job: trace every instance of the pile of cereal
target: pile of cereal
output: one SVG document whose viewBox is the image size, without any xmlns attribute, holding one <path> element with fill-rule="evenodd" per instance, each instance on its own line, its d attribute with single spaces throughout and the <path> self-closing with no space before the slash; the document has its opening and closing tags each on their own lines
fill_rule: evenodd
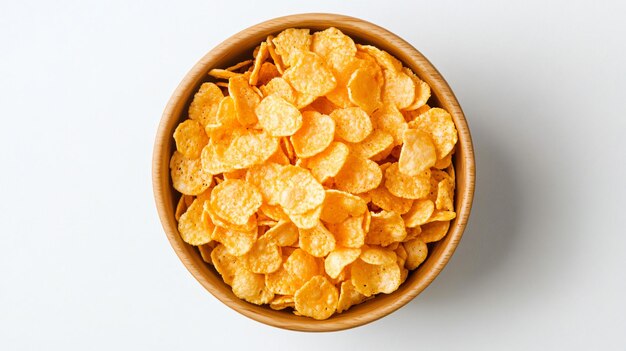
<svg viewBox="0 0 626 351">
<path fill-rule="evenodd" d="M 275 37 L 270 36 L 254 50 L 254 58 L 225 69 L 213 69 L 209 73 L 216 83 L 203 83 L 189 107 L 189 118 L 178 125 L 174 134 L 176 149 L 170 160 L 171 176 L 174 188 L 183 194 L 176 209 L 179 233 L 184 241 L 198 247 L 205 261 L 213 265 L 236 296 L 254 304 L 267 304 L 275 310 L 290 308 L 298 315 L 326 319 L 376 295 L 395 291 L 427 257 L 428 243 L 443 239 L 455 214 L 454 207 L 455 174 L 451 161 L 457 139 L 457 131 L 449 113 L 442 109 L 429 107 L 430 87 L 393 56 L 373 46 L 359 45 L 334 27 L 311 34 L 309 29 L 286 29 Z"/>
</svg>

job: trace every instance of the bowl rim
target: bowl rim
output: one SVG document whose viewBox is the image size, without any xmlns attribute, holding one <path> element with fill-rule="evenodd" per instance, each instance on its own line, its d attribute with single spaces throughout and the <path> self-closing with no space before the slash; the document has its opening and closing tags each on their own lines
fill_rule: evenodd
<svg viewBox="0 0 626 351">
<path fill-rule="evenodd" d="M 463 112 L 452 90 L 436 68 L 416 49 L 403 39 L 378 25 L 350 16 L 326 13 L 303 13 L 274 18 L 249 27 L 228 38 L 204 55 L 185 76 L 174 91 L 165 108 L 159 124 L 154 144 L 152 164 L 152 178 L 154 197 L 161 224 L 174 251 L 187 269 L 201 285 L 219 300 L 240 314 L 267 325 L 290 330 L 319 332 L 343 330 L 373 322 L 395 311 L 409 302 L 425 289 L 443 269 L 458 245 L 470 215 L 475 186 L 475 163 L 471 135 Z M 286 316 L 284 311 L 273 311 L 268 308 L 250 304 L 236 298 L 228 288 L 229 293 L 225 292 L 226 283 L 215 282 L 215 277 L 207 276 L 208 269 L 193 247 L 183 242 L 179 235 L 171 201 L 172 186 L 169 177 L 169 160 L 171 152 L 173 126 L 181 119 L 180 108 L 186 106 L 193 88 L 206 79 L 206 74 L 216 61 L 229 55 L 231 50 L 236 50 L 239 43 L 255 38 L 263 38 L 289 27 L 320 28 L 334 26 L 345 32 L 359 32 L 358 37 L 383 39 L 389 44 L 384 48 L 417 73 L 420 78 L 428 83 L 440 106 L 446 109 L 453 117 L 459 136 L 455 158 L 455 169 L 458 178 L 466 180 L 462 192 L 455 195 L 455 208 L 457 216 L 451 224 L 448 234 L 437 246 L 441 246 L 441 251 L 436 258 L 429 251 L 428 269 L 418 268 L 420 275 L 407 286 L 409 279 L 395 292 L 384 297 L 396 295 L 396 299 L 378 303 L 370 302 L 356 306 L 341 314 L 336 314 L 327 320 L 319 321 L 304 317 Z M 371 308 L 361 310 L 367 312 L 357 315 L 350 315 L 346 313 L 369 304 Z M 463 175 L 456 167 L 463 164 Z M 369 301 L 381 300 L 381 296 Z M 457 157 L 462 154 L 463 162 Z"/>
</svg>

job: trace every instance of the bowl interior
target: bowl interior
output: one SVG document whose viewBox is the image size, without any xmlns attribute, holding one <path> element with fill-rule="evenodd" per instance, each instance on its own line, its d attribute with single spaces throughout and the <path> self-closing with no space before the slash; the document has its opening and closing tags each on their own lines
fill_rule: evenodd
<svg viewBox="0 0 626 351">
<path fill-rule="evenodd" d="M 153 181 L 155 198 L 162 223 L 169 240 L 180 259 L 197 280 L 216 297 L 237 311 L 260 322 L 287 329 L 310 331 L 326 331 L 339 330 L 362 325 L 387 315 L 407 303 L 424 289 L 438 274 L 448 261 L 462 235 L 469 215 L 474 189 L 474 163 L 471 139 L 463 113 L 454 95 L 445 81 L 432 65 L 413 47 L 395 35 L 371 23 L 345 16 L 325 14 L 305 14 L 279 18 L 262 23 L 247 29 L 228 39 L 211 51 L 196 64 L 183 80 L 171 98 L 164 112 L 155 142 L 153 165 Z M 450 231 L 445 238 L 429 247 L 429 257 L 417 270 L 412 272 L 398 290 L 389 295 L 381 294 L 375 298 L 323 321 L 296 316 L 288 311 L 275 311 L 266 306 L 257 306 L 238 299 L 211 265 L 204 263 L 197 249 L 183 242 L 177 231 L 174 209 L 180 195 L 172 187 L 169 174 L 169 159 L 175 147 L 172 135 L 177 125 L 187 117 L 187 109 L 195 92 L 203 82 L 211 80 L 207 73 L 211 68 L 223 68 L 252 57 L 252 50 L 270 34 L 277 34 L 283 29 L 291 27 L 309 28 L 313 30 L 322 30 L 331 26 L 336 27 L 354 39 L 357 43 L 374 45 L 391 53 L 431 86 L 432 94 L 429 105 L 445 108 L 452 115 L 459 133 L 459 140 L 453 160 L 455 167 L 457 182 L 455 198 L 456 219 L 451 222 Z"/>
</svg>

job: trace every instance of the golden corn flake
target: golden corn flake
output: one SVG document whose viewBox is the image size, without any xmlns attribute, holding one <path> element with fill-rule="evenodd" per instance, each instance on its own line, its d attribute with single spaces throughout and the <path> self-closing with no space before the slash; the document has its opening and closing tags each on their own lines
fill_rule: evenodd
<svg viewBox="0 0 626 351">
<path fill-rule="evenodd" d="M 198 121 L 204 126 L 208 124 L 213 119 L 217 112 L 218 105 L 223 97 L 223 93 L 219 87 L 212 83 L 203 83 L 194 97 L 189 108 L 189 118 Z"/>
<path fill-rule="evenodd" d="M 234 224 L 241 225 L 245 225 L 258 209 L 262 202 L 262 195 L 256 187 L 242 180 L 225 180 L 214 188 L 211 195 L 210 206 L 217 215 Z"/>
<path fill-rule="evenodd" d="M 297 156 L 302 158 L 311 157 L 325 150 L 330 145 L 333 140 L 335 129 L 335 124 L 332 118 L 326 115 L 313 111 L 306 111 L 302 113 L 303 122 L 301 127 L 291 138 L 294 150 Z"/>
<path fill-rule="evenodd" d="M 405 226 L 409 228 L 413 228 L 426 223 L 433 213 L 435 207 L 433 202 L 429 199 L 422 199 L 414 201 L 409 211 L 402 216 L 404 220 Z"/>
<path fill-rule="evenodd" d="M 385 51 L 370 45 L 362 45 L 356 44 L 358 50 L 367 54 L 374 58 L 379 65 L 386 70 L 399 71 L 402 69 L 402 63 L 394 57 Z"/>
<path fill-rule="evenodd" d="M 430 86 L 426 83 L 420 79 L 408 68 L 405 67 L 401 70 L 412 79 L 414 83 L 415 87 L 415 97 L 413 103 L 409 106 L 404 109 L 406 110 L 415 110 L 425 105 L 431 95 Z"/>
<path fill-rule="evenodd" d="M 392 195 L 409 199 L 416 199 L 425 198 L 428 196 L 430 189 L 430 170 L 426 170 L 414 176 L 408 176 L 399 171 L 398 163 L 393 163 L 385 172 L 385 186 Z"/>
<path fill-rule="evenodd" d="M 354 56 L 356 52 L 356 47 L 354 41 L 339 30 L 333 27 L 327 28 L 329 29 L 314 33 L 312 37 L 311 50 L 319 55 L 326 60 L 331 53 L 339 54 L 347 56 Z"/>
<path fill-rule="evenodd" d="M 281 73 L 278 70 L 276 65 L 269 62 L 264 62 L 261 66 L 259 71 L 258 84 L 261 88 L 261 92 L 263 90 L 262 87 L 270 82 L 273 78 L 280 77 Z M 271 52 L 269 46 L 267 50 Z"/>
<path fill-rule="evenodd" d="M 421 263 L 425 261 L 428 253 L 428 249 L 426 244 L 423 240 L 418 237 L 418 238 L 402 243 L 407 256 L 404 265 L 407 269 L 412 270 L 416 269 Z"/>
<path fill-rule="evenodd" d="M 241 76 L 232 77 L 229 81 L 229 88 L 228 90 L 230 95 L 234 100 L 238 121 L 244 126 L 254 125 L 257 121 L 257 117 L 255 113 L 255 108 L 261 102 L 261 97 L 253 90 L 245 76 L 241 75 Z"/>
<path fill-rule="evenodd" d="M 372 132 L 373 128 L 371 120 L 367 113 L 358 107 L 351 107 L 347 108 L 334 110 L 329 116 L 335 121 L 335 132 L 338 137 L 346 141 L 353 143 L 357 143 L 363 141 Z"/>
<path fill-rule="evenodd" d="M 263 235 L 270 241 L 280 246 L 291 246 L 298 242 L 298 234 L 299 236 L 298 228 L 291 222 L 284 220 L 282 220 L 277 223 Z"/>
<path fill-rule="evenodd" d="M 422 225 L 421 228 L 422 231 L 418 237 L 419 238 L 426 243 L 434 242 L 440 240 L 447 234 L 449 227 L 450 221 L 436 221 L 438 222 L 433 222 Z"/>
<path fill-rule="evenodd" d="M 188 119 L 178 125 L 174 133 L 174 137 L 177 150 L 182 153 L 186 157 L 192 159 L 198 158 L 200 155 L 204 146 L 208 143 L 208 138 L 202 125 L 195 120 Z"/>
<path fill-rule="evenodd" d="M 205 244 L 211 241 L 211 234 L 213 227 L 204 223 L 201 218 L 203 211 L 203 201 L 195 200 L 183 215 L 182 213 L 178 223 L 178 230 L 183 240 L 188 244 L 196 246 Z"/>
<path fill-rule="evenodd" d="M 296 249 L 289 256 L 285 262 L 284 265 L 285 270 L 291 275 L 305 282 L 317 275 L 321 274 L 321 269 L 319 259 L 311 255 L 302 249 Z"/>
<path fill-rule="evenodd" d="M 435 146 L 437 155 L 437 159 L 441 159 L 451 152 L 458 139 L 457 132 L 452 118 L 448 112 L 440 108 L 432 108 L 409 123 L 409 128 L 419 129 L 429 134 Z"/>
<path fill-rule="evenodd" d="M 170 163 L 171 176 L 174 188 L 183 194 L 188 195 L 197 195 L 203 192 L 211 185 L 213 177 L 212 174 L 205 172 L 200 159 L 191 159 L 187 158 L 181 153 L 177 151 L 171 156 Z"/>
<path fill-rule="evenodd" d="M 349 217 L 342 222 L 334 224 L 331 223 L 327 224 L 329 230 L 333 233 L 336 240 L 336 245 L 343 247 L 359 248 L 363 246 L 365 242 L 365 237 L 366 233 L 363 225 L 364 219 L 364 215 L 356 217 Z"/>
<path fill-rule="evenodd" d="M 403 241 L 407 234 L 403 220 L 398 213 L 382 211 L 379 213 L 372 213 L 370 229 L 365 238 L 365 243 L 372 245 L 376 245 L 387 246 L 395 242 L 399 242 Z"/>
<path fill-rule="evenodd" d="M 268 304 L 274 311 L 292 308 L 295 315 L 324 320 L 378 294 L 394 292 L 407 278 L 410 270 L 416 270 L 428 257 L 427 243 L 443 239 L 456 215 L 454 211 L 455 174 L 452 160 L 458 136 L 451 115 L 441 108 L 428 106 L 431 93 L 429 85 L 389 53 L 373 46 L 357 44 L 335 27 L 320 30 L 288 29 L 257 44 L 250 58 L 225 69 L 217 67 L 210 70 L 209 77 L 219 82 L 202 84 L 191 100 L 188 119 L 179 124 L 173 133 L 176 149 L 169 160 L 173 187 L 182 193 L 174 213 L 182 240 L 197 247 L 204 261 L 213 265 L 237 297 L 255 304 Z"/>
<path fill-rule="evenodd" d="M 396 290 L 401 283 L 401 273 L 400 268 L 395 261 L 389 264 L 383 265 L 374 265 L 367 263 L 358 258 L 351 266 L 351 281 L 355 289 L 360 293 L 367 297 L 380 293 L 388 294 Z"/>
<path fill-rule="evenodd" d="M 179 199 L 175 211 L 175 219 L 178 221 L 182 215 L 187 209 L 190 206 L 194 199 L 193 196 L 187 195 L 182 195 Z"/>
<path fill-rule="evenodd" d="M 349 152 L 349 148 L 344 144 L 340 142 L 332 142 L 325 150 L 310 158 L 306 159 L 306 167 L 310 170 L 312 174 L 320 183 L 324 183 L 329 179 L 337 175 L 346 162 Z"/>
<path fill-rule="evenodd" d="M 382 73 L 379 67 L 375 65 L 364 65 L 356 69 L 351 75 L 347 83 L 348 98 L 353 104 L 358 106 L 367 113 L 370 114 L 380 107 L 382 103 L 382 90 L 383 82 Z"/>
<path fill-rule="evenodd" d="M 299 53 L 309 51 L 311 44 L 311 37 L 309 29 L 296 29 L 290 28 L 283 31 L 272 40 L 277 54 L 281 56 L 283 62 L 287 67 L 295 65 L 297 61 Z"/>
<path fill-rule="evenodd" d="M 448 179 L 444 179 L 438 183 L 438 187 L 436 203 L 436 208 L 439 210 L 444 210 L 451 211 L 454 209 L 453 202 L 454 191 L 452 185 Z"/>
<path fill-rule="evenodd" d="M 273 94 L 264 98 L 255 110 L 261 127 L 268 131 L 271 135 L 276 137 L 293 135 L 302 125 L 302 116 L 300 112 L 297 108 L 277 94 Z"/>
<path fill-rule="evenodd" d="M 226 284 L 231 285 L 236 273 L 239 266 L 238 258 L 236 256 L 229 254 L 225 247 L 220 244 L 215 247 L 211 253 L 211 258 L 213 265 L 220 275 Z"/>
<path fill-rule="evenodd" d="M 403 141 L 403 136 L 404 132 L 407 128 L 407 123 L 397 107 L 386 100 L 382 107 L 374 112 L 372 115 L 372 121 L 375 127 L 389 134 L 393 137 L 395 145 L 401 145 Z"/>
<path fill-rule="evenodd" d="M 220 226 L 216 226 L 212 235 L 212 239 L 223 244 L 227 251 L 231 254 L 237 256 L 241 256 L 250 251 L 257 238 L 258 227 L 250 231 L 240 231 L 224 228 Z"/>
<path fill-rule="evenodd" d="M 255 61 L 252 72 L 250 73 L 249 84 L 254 87 L 258 82 L 260 72 L 262 65 L 267 59 L 269 57 L 269 53 L 267 45 L 265 42 L 262 42 L 259 51 L 255 57 Z"/>
<path fill-rule="evenodd" d="M 320 205 L 316 208 L 300 214 L 296 213 L 289 213 L 288 215 L 290 220 L 300 229 L 310 229 L 316 226 L 319 220 L 322 208 Z"/>
<path fill-rule="evenodd" d="M 211 137 L 218 137 L 220 133 L 224 133 L 232 129 L 240 126 L 237 117 L 234 101 L 231 96 L 226 96 L 219 102 L 217 113 L 214 120 L 210 121 L 205 127 L 206 134 Z"/>
<path fill-rule="evenodd" d="M 359 143 L 352 143 L 348 144 L 351 151 L 355 156 L 368 159 L 371 159 L 375 161 L 381 160 L 388 156 L 394 145 L 394 140 L 391 135 L 379 129 L 374 129 L 371 134 Z"/>
<path fill-rule="evenodd" d="M 365 262 L 374 265 L 385 265 L 395 263 L 397 258 L 395 252 L 391 248 L 389 249 L 372 246 L 363 249 L 359 258 Z"/>
<path fill-rule="evenodd" d="M 322 186 L 311 174 L 308 170 L 295 166 L 285 166 L 281 169 L 280 178 L 282 190 L 279 202 L 287 214 L 301 214 L 321 206 L 324 201 L 325 192 Z"/>
<path fill-rule="evenodd" d="M 346 192 L 330 189 L 326 191 L 326 194 L 320 219 L 327 223 L 340 223 L 347 219 L 349 216 L 358 217 L 367 211 L 367 204 L 359 197 Z"/>
<path fill-rule="evenodd" d="M 348 310 L 351 306 L 359 304 L 367 300 L 367 297 L 356 290 L 350 280 L 341 283 L 340 292 L 337 307 L 337 313 L 341 313 L 344 311 Z"/>
<path fill-rule="evenodd" d="M 456 218 L 456 213 L 453 211 L 440 211 L 436 210 L 428 220 L 427 223 L 439 221 L 449 221 L 455 218 Z"/>
<path fill-rule="evenodd" d="M 366 192 L 375 188 L 378 187 L 382 179 L 382 172 L 378 164 L 373 161 L 356 156 L 349 155 L 344 166 L 339 172 L 335 178 L 335 184 L 337 189 L 355 194 Z"/>
<path fill-rule="evenodd" d="M 243 264 L 246 268 L 255 273 L 271 273 L 279 269 L 282 263 L 282 258 L 281 249 L 277 244 L 270 241 L 269 238 L 262 236 L 257 240 L 249 251 L 244 255 L 241 258 Z"/>
<path fill-rule="evenodd" d="M 332 278 L 337 278 L 345 267 L 353 262 L 358 258 L 361 253 L 361 249 L 357 248 L 338 248 L 333 251 L 329 253 L 324 262 L 325 272 Z"/>
<path fill-rule="evenodd" d="M 286 308 L 295 308 L 294 296 L 287 295 L 285 296 L 275 296 L 273 300 L 270 303 L 270 308 L 274 310 L 282 310 Z"/>
<path fill-rule="evenodd" d="M 275 94 L 281 97 L 286 101 L 292 104 L 296 104 L 296 93 L 290 85 L 284 79 L 280 77 L 276 77 L 271 80 L 260 88 L 264 96 L 267 97 L 273 94 Z"/>
<path fill-rule="evenodd" d="M 399 171 L 408 176 L 415 176 L 424 171 L 434 166 L 437 159 L 435 148 L 429 135 L 419 130 L 413 129 L 407 129 L 403 135 L 403 143 L 398 161 Z"/>
<path fill-rule="evenodd" d="M 383 185 L 382 185 L 377 188 L 370 191 L 368 193 L 371 197 L 371 202 L 375 205 L 386 211 L 392 211 L 402 215 L 406 213 L 410 210 L 414 200 L 398 197 L 390 193 L 388 189 Z"/>
<path fill-rule="evenodd" d="M 242 267 L 239 267 L 236 272 L 232 284 L 232 289 L 234 294 L 238 297 L 254 304 L 260 305 L 269 303 L 274 298 L 274 294 L 265 287 L 265 276 L 262 274 L 257 274 Z"/>
<path fill-rule="evenodd" d="M 294 55 L 297 57 L 296 63 L 285 71 L 283 78 L 290 83 L 293 88 L 298 92 L 317 97 L 326 95 L 336 87 L 337 81 L 329 67 L 325 64 L 323 59 L 316 54 L 311 52 L 300 51 Z"/>
<path fill-rule="evenodd" d="M 325 257 L 330 252 L 335 249 L 336 243 L 334 235 L 319 221 L 315 226 L 309 229 L 299 229 L 299 247 L 315 257 Z"/>
<path fill-rule="evenodd" d="M 335 311 L 337 306 L 338 296 L 337 290 L 324 276 L 315 276 L 301 287 L 294 296 L 295 309 L 300 315 L 310 317 L 319 320 L 328 319 Z"/>
</svg>

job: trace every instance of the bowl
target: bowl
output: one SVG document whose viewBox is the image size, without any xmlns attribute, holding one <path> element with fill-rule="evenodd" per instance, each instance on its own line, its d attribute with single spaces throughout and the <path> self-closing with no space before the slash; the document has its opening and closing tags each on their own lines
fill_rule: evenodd
<svg viewBox="0 0 626 351">
<path fill-rule="evenodd" d="M 312 13 L 293 15 L 277 18 L 255 25 L 240 32 L 227 39 L 205 55 L 183 79 L 172 95 L 163 113 L 156 137 L 153 154 L 153 188 L 157 209 L 165 232 L 174 250 L 189 272 L 215 297 L 234 310 L 261 323 L 285 329 L 316 332 L 341 330 L 366 324 L 385 316 L 405 305 L 414 298 L 434 280 L 444 267 L 457 247 L 467 223 L 471 208 L 475 183 L 475 166 L 471 136 L 464 114 L 454 94 L 442 76 L 428 60 L 416 49 L 398 36 L 374 24 L 355 18 L 341 15 Z M 223 68 L 249 57 L 253 49 L 270 34 L 276 34 L 286 28 L 297 27 L 321 30 L 333 26 L 355 39 L 357 43 L 374 45 L 389 52 L 400 60 L 431 86 L 432 94 L 429 105 L 445 108 L 451 115 L 458 131 L 458 144 L 453 160 L 455 166 L 457 185 L 454 204 L 457 216 L 451 223 L 448 234 L 440 241 L 429 247 L 429 257 L 417 270 L 412 272 L 398 290 L 388 295 L 381 294 L 340 314 L 336 314 L 326 320 L 318 320 L 297 316 L 288 311 L 275 311 L 266 306 L 257 306 L 237 298 L 214 269 L 203 261 L 197 249 L 182 240 L 177 230 L 177 223 L 174 217 L 174 211 L 179 195 L 174 189 L 170 180 L 169 161 L 175 147 L 173 133 L 177 125 L 187 117 L 186 112 L 195 92 L 202 83 L 209 80 L 208 71 L 213 68 Z"/>
</svg>

